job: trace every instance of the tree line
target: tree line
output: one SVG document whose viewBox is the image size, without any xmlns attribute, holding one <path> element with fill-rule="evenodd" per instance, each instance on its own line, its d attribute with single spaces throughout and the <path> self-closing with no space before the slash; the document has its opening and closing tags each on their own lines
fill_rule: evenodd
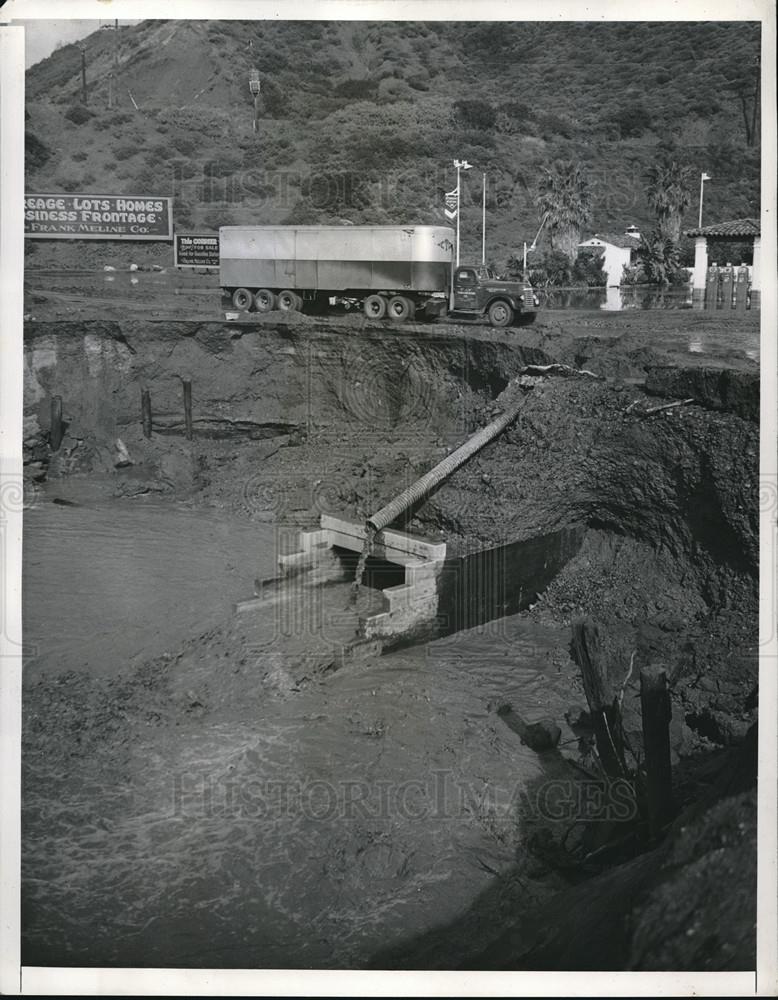
<svg viewBox="0 0 778 1000">
<path fill-rule="evenodd" d="M 684 212 L 690 207 L 695 172 L 670 149 L 665 149 L 646 171 L 643 177 L 647 199 L 655 217 L 655 225 L 651 232 L 641 236 L 636 256 L 646 282 L 666 285 L 678 278 L 683 266 L 681 231 Z M 578 249 L 584 228 L 590 224 L 592 216 L 592 192 L 582 165 L 574 161 L 557 161 L 544 170 L 538 186 L 536 201 L 540 217 L 548 232 L 551 254 L 545 264 L 550 264 L 554 274 L 548 274 L 548 279 L 552 284 L 564 279 L 564 260 L 568 263 L 568 279 L 576 269 L 581 272 Z"/>
</svg>

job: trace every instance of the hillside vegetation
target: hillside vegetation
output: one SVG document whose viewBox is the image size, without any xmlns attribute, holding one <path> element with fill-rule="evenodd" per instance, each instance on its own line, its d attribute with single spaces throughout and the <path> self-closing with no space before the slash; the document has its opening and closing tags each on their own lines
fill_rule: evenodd
<svg viewBox="0 0 778 1000">
<path fill-rule="evenodd" d="M 481 170 L 488 176 L 488 254 L 501 264 L 538 230 L 537 187 L 542 169 L 559 160 L 580 162 L 592 194 L 592 232 L 622 231 L 630 222 L 647 231 L 654 223 L 646 197 L 645 174 L 662 149 L 672 145 L 677 159 L 713 176 L 705 191 L 706 221 L 759 214 L 759 123 L 755 116 L 759 25 L 738 23 L 510 23 L 146 21 L 138 25 L 97 31 L 85 40 L 89 103 L 82 105 L 80 46 L 65 45 L 27 73 L 27 190 L 175 196 L 175 223 L 179 229 L 212 228 L 235 222 L 311 223 L 347 220 L 356 223 L 442 222 L 443 193 L 455 187 L 454 157 L 465 158 L 477 168 L 463 175 L 463 253 L 480 253 Z M 262 85 L 256 134 L 248 78 L 251 67 L 259 68 Z M 696 225 L 696 191 L 683 225 Z"/>
</svg>

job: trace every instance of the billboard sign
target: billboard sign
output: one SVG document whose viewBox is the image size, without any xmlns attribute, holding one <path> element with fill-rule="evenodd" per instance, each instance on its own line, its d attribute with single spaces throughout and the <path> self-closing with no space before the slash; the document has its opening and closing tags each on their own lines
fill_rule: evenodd
<svg viewBox="0 0 778 1000">
<path fill-rule="evenodd" d="M 174 266 L 179 267 L 197 267 L 216 268 L 220 267 L 219 252 L 219 234 L 186 234 L 176 233 L 174 241 Z"/>
<path fill-rule="evenodd" d="M 150 196 L 123 196 L 68 194 L 26 194 L 24 200 L 25 237 L 51 239 L 151 240 L 172 240 L 172 223 L 171 198 L 161 198 Z"/>
</svg>

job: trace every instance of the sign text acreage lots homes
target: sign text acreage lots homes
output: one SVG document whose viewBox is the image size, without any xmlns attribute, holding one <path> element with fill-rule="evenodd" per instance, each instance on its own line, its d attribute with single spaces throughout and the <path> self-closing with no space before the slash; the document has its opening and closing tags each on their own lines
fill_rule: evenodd
<svg viewBox="0 0 778 1000">
<path fill-rule="evenodd" d="M 171 199 L 145 196 L 122 196 L 67 194 L 26 194 L 25 199 L 25 236 L 35 238 L 62 239 L 165 240 L 172 240 L 172 222 Z"/>
</svg>

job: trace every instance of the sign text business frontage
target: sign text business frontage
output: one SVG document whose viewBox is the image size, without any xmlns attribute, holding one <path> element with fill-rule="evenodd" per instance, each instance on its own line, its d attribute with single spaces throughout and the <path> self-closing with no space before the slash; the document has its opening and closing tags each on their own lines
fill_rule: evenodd
<svg viewBox="0 0 778 1000">
<path fill-rule="evenodd" d="M 220 267 L 219 250 L 219 234 L 184 234 L 176 233 L 174 244 L 174 266 L 179 267 L 201 267 L 216 268 Z"/>
<path fill-rule="evenodd" d="M 25 236 L 34 238 L 63 239 L 172 240 L 171 199 L 142 196 L 119 196 L 68 194 L 26 194 L 25 199 Z"/>
</svg>

